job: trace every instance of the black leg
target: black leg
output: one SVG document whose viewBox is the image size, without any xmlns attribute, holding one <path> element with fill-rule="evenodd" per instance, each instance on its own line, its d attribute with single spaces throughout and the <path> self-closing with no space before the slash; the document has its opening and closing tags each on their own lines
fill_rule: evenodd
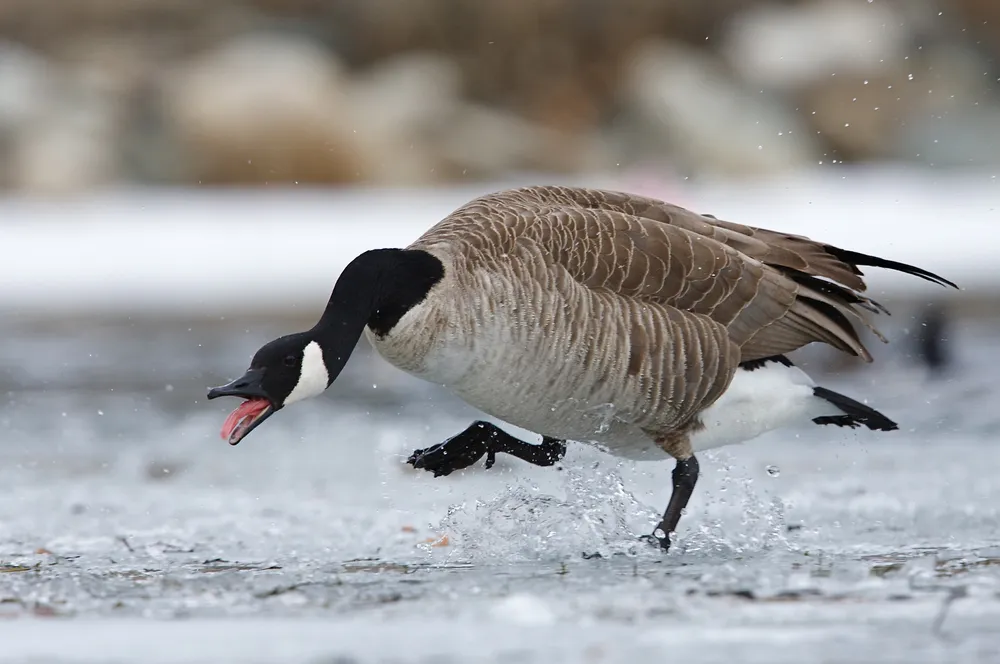
<svg viewBox="0 0 1000 664">
<path fill-rule="evenodd" d="M 644 538 L 657 543 L 665 552 L 670 546 L 670 534 L 675 532 L 682 513 L 689 501 L 698 478 L 699 472 L 699 465 L 696 457 L 692 456 L 687 459 L 678 461 L 672 474 L 673 482 L 673 488 L 670 500 L 662 518 L 652 535 Z"/>
<path fill-rule="evenodd" d="M 509 454 L 534 465 L 543 466 L 553 465 L 565 455 L 566 445 L 564 441 L 545 436 L 540 446 L 526 443 L 488 422 L 476 421 L 462 432 L 430 448 L 415 450 L 407 460 L 410 465 L 433 472 L 434 476 L 443 476 L 472 465 L 486 454 L 486 469 L 493 466 L 497 452 Z"/>
</svg>

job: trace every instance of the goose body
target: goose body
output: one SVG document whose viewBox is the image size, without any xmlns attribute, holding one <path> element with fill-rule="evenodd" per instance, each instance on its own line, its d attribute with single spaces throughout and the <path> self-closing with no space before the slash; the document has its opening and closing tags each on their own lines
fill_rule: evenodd
<svg viewBox="0 0 1000 664">
<path fill-rule="evenodd" d="M 812 341 L 823 341 L 870 360 L 849 319 L 868 325 L 856 307 L 876 309 L 878 305 L 852 291 L 816 277 L 840 278 L 846 287 L 865 288 L 855 267 L 826 252 L 823 245 L 804 238 L 722 222 L 662 202 L 615 192 L 536 186 L 491 195 L 469 202 L 407 247 L 431 253 L 444 264 L 444 278 L 388 332 L 381 335 L 366 327 L 367 338 L 384 359 L 413 375 L 444 386 L 475 407 L 505 422 L 556 438 L 595 443 L 624 458 L 661 460 L 677 435 L 687 435 L 693 451 L 742 442 L 789 424 L 842 413 L 827 401 L 813 395 L 814 383 L 801 369 L 776 362 L 752 371 L 739 370 L 740 364 L 787 352 Z"/>
<path fill-rule="evenodd" d="M 245 377 L 209 394 L 257 399 L 264 418 L 293 400 L 320 392 L 336 378 L 361 333 L 386 360 L 412 375 L 443 386 L 490 416 L 543 435 L 549 452 L 568 440 L 596 443 L 612 454 L 632 459 L 677 459 L 671 503 L 657 531 L 662 544 L 673 529 L 698 475 L 696 451 L 744 441 L 797 421 L 892 430 L 897 425 L 875 410 L 818 386 L 783 354 L 817 341 L 871 362 L 855 326 L 865 327 L 881 337 L 865 315 L 885 310 L 866 296 L 860 265 L 900 270 L 938 284 L 955 285 L 919 268 L 835 247 L 808 238 L 726 222 L 656 200 L 618 192 L 568 187 L 525 187 L 482 196 L 459 208 L 403 250 L 377 250 L 360 255 L 341 275 L 322 318 L 312 330 L 276 340 L 260 349 Z M 412 464 L 444 475 L 500 450 L 546 466 L 555 458 L 481 421 L 442 445 L 413 453 Z M 234 444 L 260 422 L 261 417 L 227 435 Z"/>
</svg>

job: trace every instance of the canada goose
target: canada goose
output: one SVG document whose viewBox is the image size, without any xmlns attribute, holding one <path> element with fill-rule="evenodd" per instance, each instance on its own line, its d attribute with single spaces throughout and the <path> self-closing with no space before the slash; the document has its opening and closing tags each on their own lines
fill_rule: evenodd
<svg viewBox="0 0 1000 664">
<path fill-rule="evenodd" d="M 258 350 L 244 376 L 209 392 L 208 399 L 233 395 L 247 400 L 228 417 L 221 433 L 233 446 L 283 406 L 322 393 L 338 376 L 363 333 L 386 360 L 411 374 L 446 387 L 472 405 L 497 418 L 545 436 L 541 445 L 529 444 L 482 420 L 438 445 L 412 453 L 408 463 L 442 476 L 487 457 L 487 468 L 501 451 L 536 465 L 552 465 L 564 455 L 566 439 L 602 445 L 612 454 L 632 459 L 676 459 L 670 503 L 650 540 L 666 549 L 698 478 L 697 451 L 740 442 L 798 420 L 890 431 L 897 425 L 875 410 L 817 385 L 783 355 L 816 340 L 872 361 L 853 324 L 862 324 L 884 340 L 862 313 L 886 310 L 862 294 L 866 287 L 858 265 L 888 268 L 957 288 L 953 283 L 919 268 L 839 248 L 803 237 L 723 221 L 649 198 L 595 189 L 541 186 L 502 191 L 476 198 L 446 217 L 405 249 L 376 249 L 357 256 L 341 273 L 324 312 L 313 329 L 275 339 Z"/>
</svg>

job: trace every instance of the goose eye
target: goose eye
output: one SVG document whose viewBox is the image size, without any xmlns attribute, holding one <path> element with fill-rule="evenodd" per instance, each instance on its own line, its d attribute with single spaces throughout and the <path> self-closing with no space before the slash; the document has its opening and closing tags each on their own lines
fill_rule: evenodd
<svg viewBox="0 0 1000 664">
<path fill-rule="evenodd" d="M 283 361 L 286 366 L 294 366 L 296 362 L 296 357 L 293 355 L 289 355 L 285 357 Z"/>
</svg>

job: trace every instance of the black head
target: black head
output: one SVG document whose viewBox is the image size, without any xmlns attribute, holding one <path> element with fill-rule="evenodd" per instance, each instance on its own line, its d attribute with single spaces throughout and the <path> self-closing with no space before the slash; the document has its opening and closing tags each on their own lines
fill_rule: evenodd
<svg viewBox="0 0 1000 664">
<path fill-rule="evenodd" d="M 227 396 L 240 397 L 247 400 L 228 417 L 221 433 L 234 445 L 276 411 L 289 404 L 322 393 L 339 375 L 355 347 L 366 325 L 377 335 L 386 335 L 410 309 L 424 300 L 431 288 L 443 278 L 444 268 L 440 260 L 427 252 L 416 250 L 383 249 L 365 252 L 352 261 L 340 276 L 320 321 L 309 331 L 280 337 L 262 346 L 255 355 L 248 370 L 242 377 L 208 392 L 209 399 Z"/>
<path fill-rule="evenodd" d="M 227 396 L 243 397 L 246 401 L 230 415 L 223 428 L 223 436 L 228 438 L 231 444 L 236 444 L 272 414 L 286 405 L 322 393 L 332 381 L 324 360 L 322 348 L 310 332 L 283 336 L 268 343 L 259 349 L 252 360 L 249 368 L 243 376 L 225 385 L 211 389 L 208 394 L 209 399 Z"/>
</svg>

